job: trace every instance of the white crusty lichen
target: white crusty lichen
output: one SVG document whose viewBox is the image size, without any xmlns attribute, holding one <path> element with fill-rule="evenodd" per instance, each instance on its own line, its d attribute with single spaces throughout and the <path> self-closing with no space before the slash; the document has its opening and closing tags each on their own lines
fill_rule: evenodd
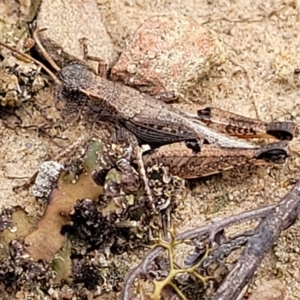
<svg viewBox="0 0 300 300">
<path fill-rule="evenodd" d="M 30 195 L 40 198 L 48 198 L 53 187 L 53 185 L 58 179 L 61 172 L 64 168 L 65 167 L 61 164 L 54 161 L 47 161 L 41 164 L 37 177 L 34 184 L 30 191 Z"/>
</svg>

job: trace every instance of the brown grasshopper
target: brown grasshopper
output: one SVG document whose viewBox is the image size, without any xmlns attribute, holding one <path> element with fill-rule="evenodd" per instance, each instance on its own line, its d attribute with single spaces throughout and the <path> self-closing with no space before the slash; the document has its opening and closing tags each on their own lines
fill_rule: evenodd
<svg viewBox="0 0 300 300">
<path fill-rule="evenodd" d="M 239 161 L 238 157 L 244 157 L 244 161 L 250 162 L 261 157 L 276 162 L 280 158 L 290 156 L 286 143 L 275 143 L 269 147 L 260 147 L 248 141 L 224 134 L 208 126 L 202 116 L 201 110 L 189 114 L 130 87 L 111 81 L 104 77 L 98 76 L 83 63 L 75 61 L 60 69 L 49 56 L 41 44 L 36 33 L 40 31 L 35 31 L 34 36 L 35 41 L 41 52 L 57 72 L 57 77 L 41 63 L 24 54 L 20 53 L 40 65 L 51 77 L 55 83 L 55 103 L 62 116 L 67 120 L 82 118 L 88 126 L 93 129 L 101 122 L 110 122 L 130 132 L 134 150 L 140 169 L 140 173 L 144 181 L 146 193 L 151 200 L 151 192 L 147 182 L 140 145 L 144 143 L 154 148 L 178 142 L 184 142 L 196 152 L 200 151 L 205 141 L 218 147 L 223 147 L 223 155 L 219 155 L 219 162 L 227 156 L 232 158 L 227 161 L 226 167 L 221 163 L 219 167 L 214 169 L 219 172 L 231 165 L 237 165 L 232 157 Z M 287 136 L 281 132 L 289 131 L 289 138 L 293 136 L 294 123 L 279 122 L 273 135 L 285 138 Z M 193 164 L 201 168 L 207 168 L 209 164 L 200 164 L 199 160 L 203 159 L 201 152 L 192 156 Z M 154 161 L 163 150 L 158 151 L 145 158 L 146 163 Z M 179 165 L 183 166 L 185 152 L 183 151 L 176 154 L 177 162 L 182 153 L 183 159 Z M 248 123 L 241 122 L 237 128 L 250 128 Z M 1 46 L 8 48 L 14 52 L 18 51 L 1 42 Z M 190 177 L 200 176 L 204 173 L 199 169 L 198 174 Z M 214 164 L 218 161 L 215 155 Z M 245 129 L 240 129 L 240 131 L 248 131 Z M 258 124 L 264 124 L 258 120 Z M 244 117 L 239 116 L 240 120 Z M 169 161 L 164 160 L 167 164 Z"/>
<path fill-rule="evenodd" d="M 99 121 L 106 121 L 114 123 L 125 128 L 136 136 L 139 142 L 148 144 L 155 147 L 182 141 L 198 141 L 201 143 L 208 140 L 208 143 L 217 145 L 221 147 L 252 148 L 257 148 L 257 145 L 221 133 L 190 117 L 188 114 L 150 96 L 142 93 L 132 88 L 96 75 L 84 64 L 80 62 L 73 62 L 64 67 L 60 70 L 47 53 L 39 41 L 36 30 L 34 34 L 34 38 L 43 55 L 58 72 L 57 77 L 52 76 L 57 84 L 55 91 L 55 96 L 56 106 L 67 119 L 80 116 L 88 123 L 93 125 Z M 286 127 L 286 122 L 283 122 L 281 126 Z M 277 131 L 282 131 L 278 125 Z"/>
</svg>

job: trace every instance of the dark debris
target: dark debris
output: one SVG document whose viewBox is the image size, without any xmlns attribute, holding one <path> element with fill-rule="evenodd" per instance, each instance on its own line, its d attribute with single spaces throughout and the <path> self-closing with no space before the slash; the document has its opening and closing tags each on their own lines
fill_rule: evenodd
<svg viewBox="0 0 300 300">
<path fill-rule="evenodd" d="M 1 213 L 0 214 L 0 232 L 4 230 L 13 226 L 13 221 L 11 220 L 13 211 L 12 209 L 2 209 Z"/>
</svg>

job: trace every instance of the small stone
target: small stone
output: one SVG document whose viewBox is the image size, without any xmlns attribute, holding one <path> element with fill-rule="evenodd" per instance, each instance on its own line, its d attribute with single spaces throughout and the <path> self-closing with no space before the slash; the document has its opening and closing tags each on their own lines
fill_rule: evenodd
<svg viewBox="0 0 300 300">
<path fill-rule="evenodd" d="M 262 283 L 257 289 L 253 291 L 248 300 L 284 300 L 286 291 L 286 289 L 284 285 L 281 280 L 277 279 L 273 279 L 275 280 L 266 281 L 262 282 Z"/>
<path fill-rule="evenodd" d="M 40 167 L 38 175 L 36 179 L 35 183 L 30 192 L 33 196 L 40 198 L 48 198 L 51 192 L 54 183 L 57 181 L 60 174 L 64 167 L 63 165 L 53 161 L 45 161 Z"/>
<path fill-rule="evenodd" d="M 12 233 L 13 233 L 17 232 L 17 228 L 18 227 L 14 226 L 10 228 L 9 227 L 9 231 Z"/>
<path fill-rule="evenodd" d="M 152 51 L 148 51 L 147 56 L 149 57 L 147 58 L 154 59 L 156 56 L 156 52 Z"/>
<path fill-rule="evenodd" d="M 21 0 L 19 1 L 1 1 L 0 6 L 0 16 L 1 20 L 6 19 L 6 17 L 9 21 L 11 16 L 14 15 L 18 18 L 19 23 L 21 22 L 19 21 L 31 22 L 35 16 L 39 5 L 40 5 L 41 0 Z"/>
<path fill-rule="evenodd" d="M 128 65 L 127 69 L 128 73 L 132 73 L 130 74 L 135 73 L 137 65 L 136 67 L 136 64 L 131 64 L 129 65 Z"/>
<path fill-rule="evenodd" d="M 300 55 L 299 53 L 285 52 L 279 52 L 271 62 L 271 66 L 278 77 L 279 78 L 284 80 L 288 80 L 288 79 L 293 77 L 295 73 L 295 69 L 298 67 L 300 60 Z"/>
</svg>

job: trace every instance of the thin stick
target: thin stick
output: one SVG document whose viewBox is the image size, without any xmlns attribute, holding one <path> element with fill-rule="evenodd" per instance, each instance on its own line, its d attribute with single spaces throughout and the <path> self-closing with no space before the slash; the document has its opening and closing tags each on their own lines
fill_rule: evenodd
<svg viewBox="0 0 300 300">
<path fill-rule="evenodd" d="M 220 286 L 215 294 L 212 298 L 214 300 L 222 300 L 237 299 L 241 292 L 253 276 L 267 252 L 268 252 L 283 230 L 285 230 L 295 222 L 300 212 L 300 180 L 298 180 L 295 185 L 267 216 L 263 219 L 255 229 L 254 235 L 250 239 L 237 262 Z"/>
<path fill-rule="evenodd" d="M 55 71 L 59 72 L 60 70 L 59 66 L 56 64 L 44 47 L 41 42 L 38 36 L 39 33 L 47 30 L 47 28 L 43 28 L 41 29 L 36 29 L 33 34 L 33 38 L 36 44 L 41 52 L 43 56 L 49 63 Z"/>
<path fill-rule="evenodd" d="M 210 241 L 213 241 L 216 234 L 225 228 L 233 225 L 238 224 L 252 220 L 263 219 L 269 212 L 277 206 L 275 205 L 270 205 L 268 206 L 248 211 L 216 221 L 211 224 L 209 224 L 184 232 L 180 234 L 176 237 L 176 241 L 181 240 L 194 239 L 202 235 L 207 234 Z M 126 276 L 123 291 L 122 289 L 120 300 L 127 300 L 131 299 L 131 295 L 130 291 L 136 278 L 142 274 L 147 274 L 147 268 L 153 260 L 157 257 L 162 253 L 164 249 L 159 246 L 151 250 L 142 260 L 139 265 L 130 271 Z"/>
</svg>

